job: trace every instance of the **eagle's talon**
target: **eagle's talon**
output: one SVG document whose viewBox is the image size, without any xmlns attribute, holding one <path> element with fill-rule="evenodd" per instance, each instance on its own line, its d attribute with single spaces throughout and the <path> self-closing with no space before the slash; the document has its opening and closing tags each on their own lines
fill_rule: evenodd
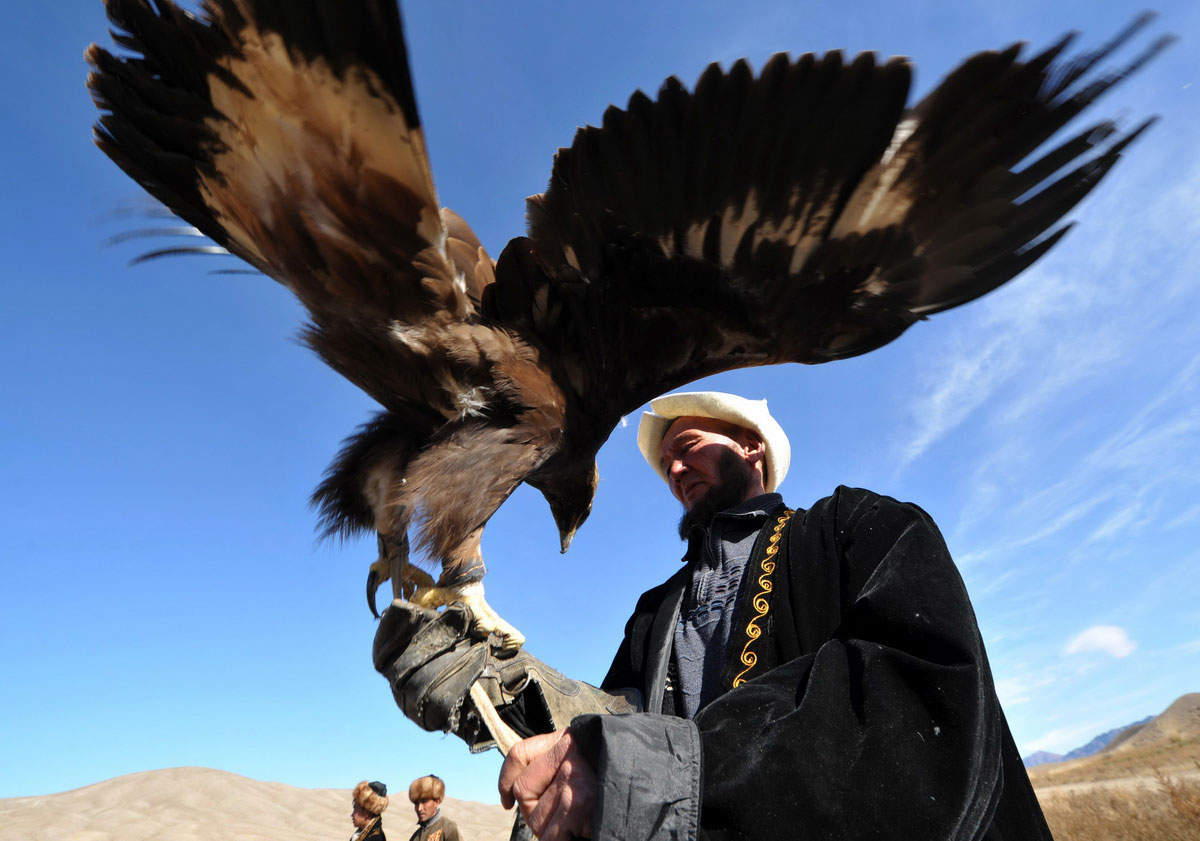
<svg viewBox="0 0 1200 841">
<path fill-rule="evenodd" d="M 379 619 L 380 615 L 377 609 L 376 595 L 378 587 L 390 578 L 390 566 L 388 561 L 380 556 L 369 568 L 366 586 L 367 603 L 375 619 Z"/>
<path fill-rule="evenodd" d="M 434 578 L 411 563 L 403 562 L 398 585 L 393 579 L 393 598 L 415 601 L 413 597 L 418 590 L 434 586 Z M 385 582 L 393 578 L 392 571 L 395 561 L 381 552 L 380 556 L 369 568 L 367 580 L 367 603 L 376 620 L 380 618 L 376 598 L 377 589 Z"/>
<path fill-rule="evenodd" d="M 525 643 L 525 637 L 513 626 L 500 617 L 485 600 L 483 586 L 480 582 L 472 582 L 457 587 L 423 586 L 417 587 L 409 601 L 423 607 L 434 609 L 452 604 L 460 604 L 470 609 L 473 619 L 471 633 L 482 640 L 487 640 L 499 656 L 504 656 L 504 652 L 515 653 Z"/>
<path fill-rule="evenodd" d="M 433 587 L 435 583 L 430 574 L 410 563 L 406 563 L 401 576 L 401 583 L 399 597 L 409 601 L 413 600 L 416 593 L 423 588 Z"/>
</svg>

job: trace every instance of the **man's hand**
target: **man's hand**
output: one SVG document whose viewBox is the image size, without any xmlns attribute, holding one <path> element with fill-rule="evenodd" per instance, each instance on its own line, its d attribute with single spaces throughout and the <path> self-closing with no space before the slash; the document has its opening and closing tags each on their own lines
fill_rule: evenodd
<svg viewBox="0 0 1200 841">
<path fill-rule="evenodd" d="M 595 773 L 566 729 L 533 737 L 517 744 L 508 755 L 500 773 L 498 789 L 505 809 L 517 804 L 531 831 L 541 841 L 568 841 L 575 837 L 590 838 L 592 834 L 592 813 L 596 784 Z"/>
<path fill-rule="evenodd" d="M 455 732 L 476 752 L 494 744 L 469 695 L 474 683 L 480 686 L 506 723 L 522 737 L 551 733 L 583 714 L 622 714 L 636 711 L 640 698 L 635 690 L 608 692 L 566 677 L 523 650 L 500 657 L 489 642 L 473 638 L 470 610 L 454 604 L 441 613 L 398 600 L 384 612 L 375 639 L 373 654 L 376 669 L 388 679 L 399 708 L 423 729 Z"/>
<path fill-rule="evenodd" d="M 388 678 L 397 704 L 407 716 L 425 730 L 454 732 L 472 746 L 487 740 L 488 736 L 473 708 L 465 704 L 469 691 L 484 669 L 488 656 L 488 645 L 471 639 L 472 615 L 464 608 L 454 605 L 441 613 L 404 602 L 397 601 L 385 611 L 376 636 L 373 653 L 376 669 Z"/>
</svg>

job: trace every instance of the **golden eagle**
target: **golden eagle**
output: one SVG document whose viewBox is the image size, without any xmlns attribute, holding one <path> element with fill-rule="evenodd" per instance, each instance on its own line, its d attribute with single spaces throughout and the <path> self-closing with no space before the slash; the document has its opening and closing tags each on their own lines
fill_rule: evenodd
<svg viewBox="0 0 1200 841">
<path fill-rule="evenodd" d="M 1068 229 L 1058 221 L 1091 190 L 1150 121 L 1123 133 L 1103 119 L 1049 146 L 1064 125 L 1166 45 L 1163 37 L 1117 71 L 1096 68 L 1149 21 L 1143 15 L 1101 48 L 1069 58 L 1070 35 L 1026 60 L 1018 45 L 969 57 L 920 103 L 907 106 L 912 67 L 899 57 L 775 54 L 756 75 L 745 61 L 707 67 L 691 91 L 672 76 L 653 99 L 639 91 L 555 155 L 547 191 L 528 200 L 528 236 L 514 238 L 494 263 L 464 221 L 437 203 L 395 0 L 205 0 L 195 15 L 166 0 L 105 0 L 119 56 L 93 45 L 87 51 L 100 148 L 150 193 L 216 244 L 289 288 L 309 311 L 305 339 L 328 364 L 380 403 L 384 410 L 348 440 L 314 495 L 327 536 L 376 530 L 381 551 L 367 584 L 373 611 L 375 584 L 391 576 L 394 591 L 427 606 L 466 600 L 480 625 L 514 647 L 523 639 L 482 601 L 481 533 L 492 514 L 523 481 L 546 496 L 565 549 L 589 513 L 597 479 L 595 455 L 621 418 L 656 395 L 718 371 L 787 362 L 820 363 L 861 354 L 886 344 L 923 317 L 970 301 L 1008 281 L 1045 253 Z M 408 565 L 409 524 L 415 524 L 419 547 L 442 564 L 439 583 Z"/>
</svg>

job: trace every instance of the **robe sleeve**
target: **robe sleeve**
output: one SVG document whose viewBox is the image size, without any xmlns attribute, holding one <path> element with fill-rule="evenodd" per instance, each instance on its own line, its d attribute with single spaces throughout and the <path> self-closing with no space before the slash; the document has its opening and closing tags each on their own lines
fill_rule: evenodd
<svg viewBox="0 0 1200 841">
<path fill-rule="evenodd" d="M 935 841 L 975 841 L 986 834 L 1003 788 L 1001 753 L 1003 722 L 976 622 L 963 584 L 937 528 L 920 508 L 866 492 L 843 488 L 811 509 L 790 549 L 789 608 L 805 652 L 717 698 L 698 714 L 700 781 L 697 825 L 670 837 L 712 839 L 918 839 Z M 623 758 L 620 763 L 659 762 L 670 751 L 665 745 L 643 745 L 640 756 Z M 626 825 L 624 839 L 664 837 L 649 825 L 639 834 Z M 597 812 L 596 838 L 606 838 L 607 810 Z M 593 739 L 593 756 L 615 755 Z M 621 718 L 613 717 L 602 729 L 625 728 Z M 823 628 L 823 638 L 804 640 L 813 628 Z M 600 788 L 618 789 L 601 771 Z"/>
<path fill-rule="evenodd" d="M 715 700 L 696 717 L 702 744 L 703 785 L 700 836 L 713 838 L 878 839 L 937 839 L 973 841 L 984 836 L 1003 788 L 1000 757 L 1002 720 L 977 623 L 964 586 L 937 527 L 920 508 L 863 491 L 841 490 L 806 513 L 811 520 L 791 549 L 791 603 L 796 626 L 833 625 L 830 635 L 814 651 L 784 663 Z M 801 590 L 816 581 L 831 582 L 813 599 Z"/>
</svg>

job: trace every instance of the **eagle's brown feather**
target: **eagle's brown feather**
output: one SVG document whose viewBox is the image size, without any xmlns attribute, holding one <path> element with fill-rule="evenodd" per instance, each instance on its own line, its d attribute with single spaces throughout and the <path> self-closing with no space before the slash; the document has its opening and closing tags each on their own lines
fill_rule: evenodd
<svg viewBox="0 0 1200 841">
<path fill-rule="evenodd" d="M 1057 63 L 1070 38 L 1023 62 L 1019 46 L 970 57 L 912 110 L 905 110 L 911 71 L 902 58 L 880 63 L 868 52 L 847 63 L 840 53 L 771 58 L 756 78 L 741 61 L 725 72 L 711 65 L 690 93 L 674 78 L 666 80 L 655 101 L 636 92 L 625 110 L 609 107 L 600 126 L 580 129 L 571 147 L 558 152 L 547 192 L 529 199 L 530 245 L 545 268 L 541 301 L 572 301 L 584 325 L 532 326 L 563 366 L 581 369 L 571 380 L 581 399 L 631 407 L 713 371 L 784 362 L 819 363 L 863 353 L 884 345 L 923 317 L 975 299 L 1015 276 L 1057 242 L 1067 228 L 1054 226 L 1103 176 L 1148 122 L 1121 136 L 1110 121 L 1100 121 L 1054 149 L 1041 148 L 1068 121 L 1164 47 L 1169 39 L 1156 40 L 1126 67 L 1085 85 L 1075 83 L 1149 21 L 1143 16 L 1102 48 L 1061 66 Z M 497 294 L 507 312 L 526 311 L 537 301 L 526 278 Z M 629 333 L 658 336 L 658 343 L 630 341 Z M 616 318 L 618 330 L 586 330 Z M 580 285 L 579 277 L 605 281 Z"/>
<path fill-rule="evenodd" d="M 443 582 L 453 583 L 479 571 L 481 531 L 498 506 L 524 481 L 546 495 L 565 543 L 587 516 L 596 486 L 595 454 L 621 417 L 655 395 L 720 370 L 785 362 L 818 363 L 866 352 L 889 342 L 917 320 L 985 294 L 1023 270 L 1063 236 L 1062 217 L 1101 179 L 1145 124 L 1123 135 L 1104 119 L 1049 149 L 1046 144 L 1069 121 L 1166 45 L 1161 38 L 1123 69 L 1087 82 L 1093 70 L 1147 23 L 1141 17 L 1100 49 L 1067 60 L 1069 37 L 1025 61 L 1019 47 L 973 55 L 912 109 L 907 104 L 912 69 L 904 59 L 877 60 L 874 55 L 773 56 L 756 76 L 746 61 L 706 68 L 692 92 L 672 76 L 653 99 L 637 91 L 624 109 L 612 107 L 556 155 L 547 192 L 528 201 L 529 236 L 513 238 L 494 264 L 465 221 L 438 204 L 411 82 L 399 14 L 392 0 L 205 0 L 195 18 L 166 0 L 106 0 L 117 43 L 133 54 L 121 59 L 93 45 L 89 83 L 101 114 L 96 134 L 99 146 L 153 195 L 219 245 L 292 289 L 311 314 L 305 337 L 325 361 L 373 397 L 387 410 L 348 441 L 315 495 L 327 534 L 380 531 L 382 552 L 407 554 L 405 531 L 416 521 L 421 545 L 443 564 Z"/>
</svg>

